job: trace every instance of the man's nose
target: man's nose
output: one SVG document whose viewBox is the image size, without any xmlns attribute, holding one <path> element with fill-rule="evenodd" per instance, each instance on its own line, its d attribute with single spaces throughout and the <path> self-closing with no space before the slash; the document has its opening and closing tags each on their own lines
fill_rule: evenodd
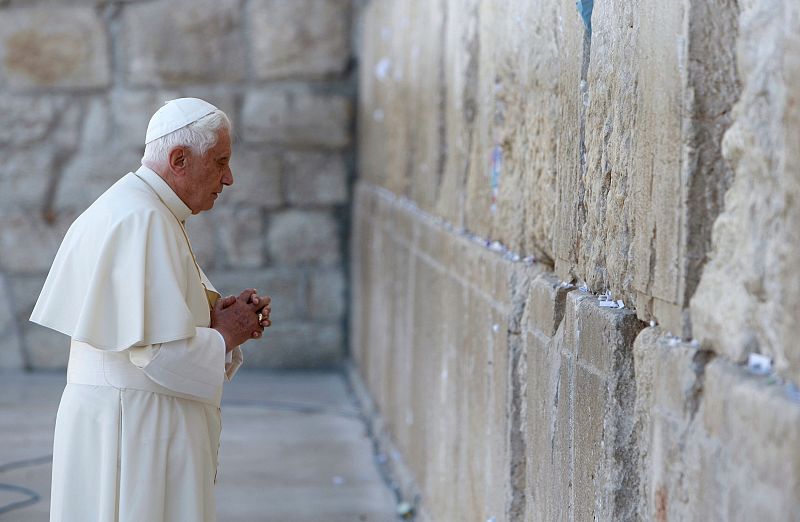
<svg viewBox="0 0 800 522">
<path fill-rule="evenodd" d="M 234 179 L 232 174 L 232 170 L 229 168 L 227 168 L 225 173 L 222 178 L 222 181 L 223 185 L 229 186 L 233 184 L 234 183 Z"/>
</svg>

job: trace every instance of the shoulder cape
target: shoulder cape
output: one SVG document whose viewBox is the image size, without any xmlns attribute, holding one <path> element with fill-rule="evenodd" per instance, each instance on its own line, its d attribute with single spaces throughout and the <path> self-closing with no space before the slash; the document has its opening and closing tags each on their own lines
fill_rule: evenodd
<svg viewBox="0 0 800 522">
<path fill-rule="evenodd" d="M 186 239 L 176 218 L 147 185 L 133 174 L 128 174 L 101 196 L 73 223 L 62 242 L 32 314 L 30 320 L 101 349 L 120 351 L 132 346 L 162 343 L 195 336 L 197 326 L 209 326 L 210 318 L 208 300 Z"/>
</svg>

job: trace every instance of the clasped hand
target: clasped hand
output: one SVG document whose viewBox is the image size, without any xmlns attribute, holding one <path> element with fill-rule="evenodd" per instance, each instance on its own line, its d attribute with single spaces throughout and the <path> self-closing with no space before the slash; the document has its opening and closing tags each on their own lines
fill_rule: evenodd
<svg viewBox="0 0 800 522">
<path fill-rule="evenodd" d="M 258 296 L 256 289 L 246 289 L 238 297 L 232 296 L 218 299 L 211 312 L 211 327 L 219 331 L 226 343 L 226 351 L 230 351 L 250 339 L 256 339 L 261 337 L 265 328 L 270 326 L 271 300 L 269 296 Z"/>
</svg>

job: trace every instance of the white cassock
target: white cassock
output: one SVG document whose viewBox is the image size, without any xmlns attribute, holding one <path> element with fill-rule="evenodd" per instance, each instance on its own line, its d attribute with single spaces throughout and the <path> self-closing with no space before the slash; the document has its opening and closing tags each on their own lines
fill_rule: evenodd
<svg viewBox="0 0 800 522">
<path fill-rule="evenodd" d="M 239 347 L 226 355 L 224 338 L 210 326 L 210 306 L 219 296 L 195 261 L 183 224 L 192 212 L 159 175 L 144 166 L 136 172 L 127 174 L 94 202 L 70 227 L 55 259 L 30 320 L 72 337 L 66 387 L 56 417 L 50 522 L 205 522 L 215 520 L 214 486 L 220 433 L 220 400 L 224 381 L 231 378 L 243 361 Z"/>
</svg>

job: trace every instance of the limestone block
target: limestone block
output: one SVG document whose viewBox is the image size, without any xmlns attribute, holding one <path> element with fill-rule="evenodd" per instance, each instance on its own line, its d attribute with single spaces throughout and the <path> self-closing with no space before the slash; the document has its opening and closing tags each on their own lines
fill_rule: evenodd
<svg viewBox="0 0 800 522">
<path fill-rule="evenodd" d="M 0 305 L 0 369 L 20 369 L 24 368 L 23 350 L 18 319 L 12 304 L 13 299 L 5 298 Z M 0 289 L 6 297 L 12 296 L 5 276 L 0 274 Z"/>
<path fill-rule="evenodd" d="M 553 226 L 555 221 L 557 154 L 560 134 L 578 131 L 578 113 L 570 114 L 564 110 L 575 104 L 581 62 L 580 43 L 583 31 L 577 16 L 571 6 L 551 0 L 542 0 L 535 2 L 506 2 L 500 5 L 482 1 L 477 25 L 479 46 L 475 46 L 477 65 L 472 66 L 476 77 L 472 78 L 475 109 L 471 128 L 473 147 L 467 181 L 466 218 L 468 228 L 501 241 L 513 250 L 548 261 L 552 259 Z"/>
<path fill-rule="evenodd" d="M 93 148 L 78 151 L 72 159 L 65 165 L 56 191 L 55 202 L 57 208 L 81 211 L 85 210 L 88 206 L 112 185 L 126 174 L 137 170 L 141 163 L 141 152 L 135 149 L 113 144 L 108 146 Z"/>
<path fill-rule="evenodd" d="M 445 82 L 445 125 L 447 154 L 443 171 L 441 184 L 442 198 L 437 206 L 444 215 L 451 216 L 457 226 L 467 226 L 468 208 L 475 208 L 477 201 L 485 202 L 484 208 L 489 211 L 491 203 L 490 186 L 479 181 L 486 180 L 478 174 L 471 176 L 472 172 L 488 173 L 487 158 L 477 153 L 476 118 L 483 107 L 479 98 L 480 36 L 480 2 L 476 0 L 465 2 L 449 0 L 446 5 L 448 20 L 444 33 L 444 55 L 446 59 Z M 472 222 L 469 227 L 471 231 L 486 237 L 492 221 L 487 219 L 484 226 L 477 228 L 481 221 L 473 209 L 471 216 Z M 485 190 L 482 198 L 478 193 L 478 187 Z M 491 102 L 486 110 L 492 110 Z M 467 182 L 472 177 L 473 183 Z"/>
<path fill-rule="evenodd" d="M 70 341 L 69 337 L 53 330 L 31 323 L 23 325 L 22 329 L 26 355 L 26 366 L 35 370 L 62 370 L 66 368 L 69 357 L 69 351 Z"/>
<path fill-rule="evenodd" d="M 107 34 L 102 22 L 91 7 L 58 7 L 45 8 L 13 9 L 5 10 L 0 21 L 0 61 L 6 84 L 13 89 L 41 88 L 98 88 L 107 86 L 110 82 L 110 72 Z"/>
<path fill-rule="evenodd" d="M 742 360 L 748 352 L 756 351 L 772 357 L 778 372 L 796 381 L 800 379 L 800 351 L 796 346 L 796 324 L 800 306 L 800 287 L 797 283 L 797 268 L 800 264 L 800 255 L 795 246 L 800 238 L 800 211 L 795 203 L 800 197 L 800 173 L 797 138 L 800 127 L 800 106 L 795 86 L 800 75 L 800 65 L 796 58 L 800 45 L 796 36 L 800 26 L 796 3 L 756 1 L 741 5 L 737 51 L 737 64 L 742 86 L 741 96 L 733 112 L 733 124 L 724 135 L 723 153 L 735 173 L 733 183 L 725 196 L 725 208 L 713 226 L 713 249 L 691 304 L 692 322 L 695 336 L 705 344 L 735 360 Z"/>
<path fill-rule="evenodd" d="M 68 228 L 77 215 L 73 212 L 59 212 L 49 216 L 43 216 L 37 213 L 31 213 L 26 211 L 11 210 L 0 213 L 0 250 L 2 254 L 0 258 L 0 268 L 13 273 L 32 273 L 48 271 L 62 239 Z"/>
<path fill-rule="evenodd" d="M 27 367 L 35 369 L 62 369 L 66 367 L 69 350 L 69 337 L 55 331 L 30 322 L 29 318 L 43 286 L 45 275 L 37 275 L 15 276 L 9 279 L 9 295 L 13 304 L 15 316 L 21 332 L 25 354 L 23 360 Z"/>
<path fill-rule="evenodd" d="M 800 424 L 800 406 L 786 395 L 784 386 L 770 384 L 770 380 L 747 375 L 743 369 L 723 359 L 661 335 L 656 329 L 647 329 L 637 340 L 635 349 L 637 382 L 636 413 L 640 445 L 648 450 L 641 454 L 639 515 L 644 518 L 665 519 L 769 520 L 782 518 L 798 509 L 797 492 L 800 488 L 800 465 L 792 442 Z"/>
<path fill-rule="evenodd" d="M 13 207 L 23 207 L 27 209 L 43 207 L 49 187 L 54 181 L 54 158 L 51 150 L 44 147 L 35 147 L 33 148 L 22 148 L 2 149 L 4 158 L 0 165 L 0 185 L 2 189 L 0 193 L 0 204 L 6 209 Z"/>
<path fill-rule="evenodd" d="M 589 365 L 601 373 L 606 374 L 614 371 L 615 360 L 618 351 L 630 351 L 635 338 L 645 325 L 637 319 L 635 312 L 629 309 L 600 308 L 597 298 L 591 297 L 575 302 L 578 307 L 578 321 L 577 352 L 578 360 Z"/>
<path fill-rule="evenodd" d="M 128 6 L 123 13 L 125 51 L 125 65 L 128 81 L 134 85 L 153 86 L 170 86 L 219 81 L 231 82 L 243 79 L 246 69 L 244 38 L 242 32 L 243 18 L 238 0 L 180 0 L 135 4 Z"/>
<path fill-rule="evenodd" d="M 264 221 L 261 209 L 254 207 L 244 207 L 230 208 L 223 207 L 214 210 L 213 219 L 215 220 L 221 261 L 227 266 L 233 268 L 255 268 L 263 265 L 265 252 L 263 228 Z"/>
<path fill-rule="evenodd" d="M 217 290 L 224 296 L 229 295 L 237 296 L 245 289 L 254 288 L 262 295 L 269 295 L 272 300 L 272 307 L 271 319 L 276 326 L 282 323 L 294 321 L 306 315 L 306 297 L 307 277 L 302 270 L 294 269 L 266 269 L 262 270 L 242 269 L 234 271 L 229 270 L 208 272 L 208 277 Z"/>
<path fill-rule="evenodd" d="M 287 190 L 287 198 L 290 204 L 297 205 L 341 204 L 348 200 L 347 173 L 343 159 L 340 154 L 334 154 L 311 152 L 289 152 L 285 157 L 285 174 Z"/>
<path fill-rule="evenodd" d="M 526 371 L 524 376 L 525 412 L 522 425 L 526 446 L 526 492 L 525 512 L 528 520 L 545 520 L 562 521 L 569 520 L 570 505 L 571 459 L 571 425 L 572 409 L 570 402 L 572 375 L 574 366 L 571 358 L 560 356 L 559 345 L 540 335 L 529 333 L 526 337 Z"/>
<path fill-rule="evenodd" d="M 329 369 L 335 367 L 343 359 L 343 334 L 341 324 L 289 322 L 275 325 L 266 330 L 262 339 L 248 342 L 244 347 L 245 364 L 250 368 L 289 369 Z"/>
<path fill-rule="evenodd" d="M 529 294 L 525 306 L 525 316 L 522 321 L 526 329 L 542 332 L 546 336 L 554 336 L 564 316 L 566 295 L 570 288 L 562 285 L 560 281 L 551 274 L 541 274 L 531 282 Z"/>
<path fill-rule="evenodd" d="M 600 492 L 606 477 L 603 467 L 603 449 L 600 443 L 603 439 L 603 419 L 605 407 L 606 387 L 605 379 L 581 368 L 576 368 L 575 384 L 574 441 L 574 515 L 576 520 L 589 520 L 600 519 L 601 509 L 599 505 L 601 498 Z"/>
<path fill-rule="evenodd" d="M 345 313 L 345 279 L 341 268 L 331 270 L 321 271 L 316 270 L 310 275 L 309 286 L 309 301 L 308 305 L 309 315 L 312 319 L 341 319 Z"/>
<path fill-rule="evenodd" d="M 242 114 L 245 141 L 250 142 L 302 146 L 320 146 L 330 148 L 342 148 L 350 144 L 350 131 L 351 103 L 345 96 L 315 94 L 302 86 L 291 90 L 283 88 L 272 88 L 249 92 L 245 98 Z"/>
<path fill-rule="evenodd" d="M 0 145 L 20 146 L 36 142 L 44 137 L 57 118 L 58 112 L 64 107 L 60 100 L 42 96 L 31 97 L 25 96 L 14 96 L 0 93 Z"/>
<path fill-rule="evenodd" d="M 210 212 L 204 212 L 197 215 L 192 215 L 186 222 L 185 226 L 192 250 L 199 265 L 206 272 L 215 268 L 218 260 L 217 255 L 217 210 Z"/>
<path fill-rule="evenodd" d="M 388 165 L 386 157 L 392 148 L 382 146 L 387 140 L 388 133 L 394 126 L 394 121 L 386 121 L 388 104 L 393 98 L 388 80 L 392 62 L 389 52 L 390 41 L 393 33 L 391 21 L 395 19 L 389 15 L 389 10 L 396 7 L 398 3 L 384 2 L 371 2 L 363 7 L 361 12 L 359 60 L 358 77 L 359 98 L 358 109 L 358 140 L 360 153 L 358 169 L 360 178 L 382 186 L 386 185 Z"/>
<path fill-rule="evenodd" d="M 287 210 L 273 215 L 270 219 L 269 228 L 267 235 L 267 246 L 270 257 L 278 263 L 301 263 L 334 264 L 340 259 L 340 247 L 338 223 L 329 213 L 316 211 Z"/>
<path fill-rule="evenodd" d="M 280 207 L 284 200 L 282 193 L 282 164 L 280 156 L 274 152 L 235 143 L 231 164 L 234 180 L 234 184 L 223 191 L 220 201 L 224 206 L 246 205 L 271 209 Z"/>
<path fill-rule="evenodd" d="M 445 132 L 444 111 L 445 107 L 443 39 L 447 9 L 446 2 L 414 0 L 406 2 L 386 2 L 372 9 L 378 16 L 370 21 L 367 30 L 372 48 L 361 71 L 362 88 L 367 90 L 360 109 L 360 120 L 364 127 L 362 137 L 365 141 L 364 167 L 370 169 L 365 174 L 374 178 L 392 191 L 409 196 L 423 209 L 431 212 L 439 197 L 450 194 L 441 190 L 438 172 L 442 169 L 446 155 L 444 142 Z"/>
<path fill-rule="evenodd" d="M 716 437 L 723 449 L 723 461 L 728 464 L 713 470 L 706 476 L 700 474 L 698 483 L 710 475 L 713 486 L 728 490 L 719 497 L 730 499 L 723 512 L 724 517 L 732 520 L 777 519 L 800 510 L 800 501 L 797 494 L 800 490 L 800 458 L 792 441 L 800 432 L 800 405 L 785 394 L 782 386 L 769 385 L 761 380 L 745 376 L 742 369 L 719 358 L 706 366 L 704 387 L 707 391 L 699 413 L 709 434 Z M 715 426 L 711 419 L 722 421 Z"/>
<path fill-rule="evenodd" d="M 290 2 L 279 0 L 259 0 L 250 4 L 249 18 L 249 36 L 253 72 L 258 79 L 295 78 L 318 78 L 343 72 L 349 57 L 349 37 L 348 30 L 349 0 L 297 0 Z"/>
<path fill-rule="evenodd" d="M 682 312 L 693 292 L 709 247 L 711 224 L 721 207 L 721 196 L 731 178 L 720 152 L 720 136 L 730 122 L 729 109 L 739 94 L 731 51 L 734 47 L 736 6 L 727 1 L 667 5 L 651 0 L 638 3 L 605 3 L 594 6 L 591 41 L 584 49 L 585 70 L 581 93 L 578 141 L 573 144 L 581 163 L 559 156 L 559 164 L 574 165 L 558 176 L 559 192 L 556 243 L 556 270 L 560 277 L 584 279 L 593 291 L 611 290 L 615 296 L 636 307 L 641 319 L 656 319 L 674 332 L 689 336 L 687 315 Z"/>
</svg>

